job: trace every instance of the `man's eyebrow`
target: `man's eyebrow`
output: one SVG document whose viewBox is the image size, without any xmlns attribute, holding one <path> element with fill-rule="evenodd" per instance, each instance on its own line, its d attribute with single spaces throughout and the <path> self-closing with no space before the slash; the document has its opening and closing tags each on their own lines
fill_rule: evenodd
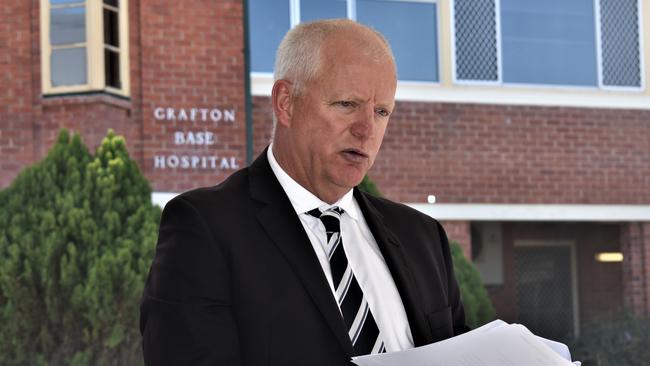
<svg viewBox="0 0 650 366">
<path fill-rule="evenodd" d="M 391 103 L 379 103 L 375 106 L 377 107 L 384 108 L 391 110 L 393 110 L 395 108 L 396 104 L 393 102 Z"/>
</svg>

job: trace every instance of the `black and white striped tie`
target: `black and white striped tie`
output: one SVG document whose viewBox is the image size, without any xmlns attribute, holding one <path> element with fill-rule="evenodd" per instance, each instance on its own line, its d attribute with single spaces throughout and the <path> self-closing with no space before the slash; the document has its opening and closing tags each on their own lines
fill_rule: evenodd
<svg viewBox="0 0 650 366">
<path fill-rule="evenodd" d="M 365 298 L 348 262 L 342 243 L 340 232 L 340 220 L 343 210 L 335 206 L 321 213 L 320 209 L 314 209 L 307 213 L 313 216 L 319 218 L 326 228 L 327 243 L 326 252 L 330 263 L 332 278 L 336 294 L 336 299 L 340 308 L 354 348 L 355 356 L 385 352 L 385 347 L 379 336 L 379 330 Z"/>
</svg>

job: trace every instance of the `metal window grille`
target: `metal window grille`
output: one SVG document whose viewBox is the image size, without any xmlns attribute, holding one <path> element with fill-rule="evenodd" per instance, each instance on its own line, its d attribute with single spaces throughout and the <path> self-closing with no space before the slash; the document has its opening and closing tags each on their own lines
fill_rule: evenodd
<svg viewBox="0 0 650 366">
<path fill-rule="evenodd" d="M 574 323 L 571 262 L 571 251 L 569 246 L 524 246 L 515 248 L 517 302 L 518 322 L 526 326 L 535 334 L 555 340 L 568 340 L 572 338 L 574 333 Z"/>
<path fill-rule="evenodd" d="M 601 53 L 602 61 L 602 83 L 607 86 L 630 87 L 641 87 L 641 64 L 639 48 L 639 9 L 637 0 L 600 0 Z"/>
<path fill-rule="evenodd" d="M 496 18 L 495 0 L 455 0 L 454 5 L 455 43 L 456 77 L 459 80 L 486 81 L 498 81 L 498 68 Z"/>
</svg>

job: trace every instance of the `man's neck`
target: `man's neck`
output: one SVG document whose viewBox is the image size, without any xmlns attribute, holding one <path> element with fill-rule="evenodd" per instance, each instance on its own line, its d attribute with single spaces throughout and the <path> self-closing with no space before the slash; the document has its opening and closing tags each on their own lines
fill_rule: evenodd
<svg viewBox="0 0 650 366">
<path fill-rule="evenodd" d="M 289 152 L 277 147 L 278 146 L 271 142 L 270 151 L 273 158 L 283 172 L 299 185 L 324 202 L 331 205 L 338 201 L 351 190 L 349 188 L 333 187 L 330 189 L 323 189 L 322 185 L 312 184 L 309 179 L 308 174 L 298 174 L 302 170 L 294 164 L 292 164 L 291 155 Z"/>
</svg>

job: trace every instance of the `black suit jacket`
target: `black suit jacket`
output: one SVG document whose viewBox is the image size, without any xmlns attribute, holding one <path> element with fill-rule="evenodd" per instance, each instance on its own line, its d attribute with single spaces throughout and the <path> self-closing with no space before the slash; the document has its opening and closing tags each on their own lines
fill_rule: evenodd
<svg viewBox="0 0 650 366">
<path fill-rule="evenodd" d="M 198 189 L 179 195 L 166 205 L 162 216 L 157 247 L 143 296 L 140 324 L 146 365 L 249 365 L 253 366 L 326 365 L 347 365 L 354 350 L 325 276 L 302 225 L 284 191 L 272 172 L 265 152 L 248 168 L 240 170 L 215 187 Z M 403 302 L 416 347 L 447 338 L 465 331 L 464 313 L 453 269 L 446 235 L 438 222 L 406 206 L 365 194 L 355 188 L 354 195 L 387 263 Z"/>
</svg>

